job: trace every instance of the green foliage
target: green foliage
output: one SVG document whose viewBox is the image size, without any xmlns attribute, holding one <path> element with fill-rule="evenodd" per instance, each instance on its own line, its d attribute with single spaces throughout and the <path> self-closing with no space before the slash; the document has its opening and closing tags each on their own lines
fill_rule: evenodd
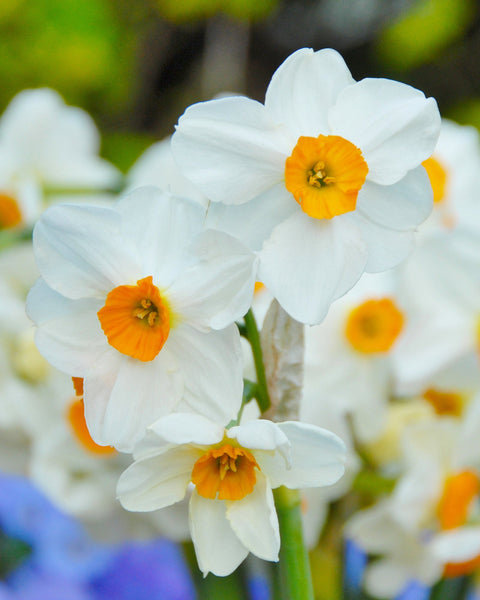
<svg viewBox="0 0 480 600">
<path fill-rule="evenodd" d="M 151 145 L 159 140 L 152 135 L 129 132 L 113 132 L 108 134 L 104 134 L 102 138 L 102 156 L 117 166 L 122 172 L 126 173 L 143 152 Z"/>
<path fill-rule="evenodd" d="M 381 60 L 398 70 L 407 70 L 419 66 L 436 58 L 439 53 L 456 41 L 464 34 L 471 21 L 475 11 L 475 3 L 471 0 L 421 0 L 414 4 L 413 8 L 399 20 L 383 31 L 379 38 L 377 50 Z"/>
<path fill-rule="evenodd" d="M 92 103 L 112 107 L 127 100 L 130 91 L 134 38 L 120 22 L 114 12 L 112 3 L 108 0 L 92 0 L 81 2 L 74 0 L 36 0 L 32 2 L 25 0 L 2 0 L 0 8 L 0 77 L 2 81 L 0 92 L 0 104 L 5 105 L 15 93 L 24 88 L 46 86 L 52 87 L 65 95 L 69 103 L 87 106 Z"/>
<path fill-rule="evenodd" d="M 0 555 L 1 559 L 0 564 L 0 579 L 4 579 L 10 572 L 14 571 L 31 552 L 29 545 L 22 541 L 7 537 L 0 533 Z"/>
<path fill-rule="evenodd" d="M 247 20 L 255 20 L 263 18 L 269 15 L 278 3 L 278 0 L 183 0 L 180 2 L 177 0 L 156 0 L 157 7 L 162 16 L 174 22 L 178 22 L 189 21 L 207 18 L 217 13 L 221 12 L 238 19 Z"/>
</svg>

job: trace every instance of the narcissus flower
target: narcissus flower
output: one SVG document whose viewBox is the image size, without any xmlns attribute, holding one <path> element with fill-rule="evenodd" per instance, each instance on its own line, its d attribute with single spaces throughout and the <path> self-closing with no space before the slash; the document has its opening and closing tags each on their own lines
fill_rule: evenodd
<svg viewBox="0 0 480 600">
<path fill-rule="evenodd" d="M 254 255 L 233 238 L 220 232 L 203 232 L 204 210 L 199 205 L 165 195 L 154 188 L 142 188 L 127 196 L 112 209 L 81 205 L 59 205 L 51 208 L 42 216 L 34 231 L 35 253 L 42 277 L 30 292 L 27 311 L 38 326 L 36 337 L 38 348 L 50 362 L 70 375 L 84 378 L 84 399 L 87 424 L 95 442 L 129 451 L 153 421 L 177 408 L 182 399 L 182 408 L 228 421 L 237 415 L 242 387 L 242 363 L 238 330 L 232 322 L 246 312 L 253 290 Z"/>
<path fill-rule="evenodd" d="M 0 119 L 0 229 L 32 225 L 42 211 L 45 191 L 85 189 L 100 190 L 118 186 L 120 179 L 120 174 L 115 167 L 99 156 L 100 136 L 90 116 L 80 108 L 67 106 L 57 93 L 49 89 L 23 90 L 11 102 Z"/>
<path fill-rule="evenodd" d="M 117 490 L 119 499 L 126 509 L 136 511 L 151 511 L 170 505 L 183 499 L 190 483 L 194 485 L 190 501 L 190 529 L 200 568 L 205 575 L 209 572 L 222 576 L 231 573 L 250 552 L 263 559 L 277 561 L 280 544 L 279 527 L 271 490 L 282 485 L 291 488 L 324 486 L 334 484 L 341 476 L 344 470 L 345 448 L 343 442 L 332 433 L 314 426 L 295 422 L 274 423 L 266 420 L 252 421 L 227 429 L 199 415 L 173 414 L 159 420 L 148 429 L 146 437 L 137 447 L 134 454 L 135 462 L 121 475 Z"/>
<path fill-rule="evenodd" d="M 384 79 L 365 79 L 356 83 L 340 55 L 331 49 L 316 52 L 303 48 L 290 56 L 276 71 L 268 88 L 264 105 L 244 97 L 229 97 L 191 106 L 180 120 L 172 140 L 174 157 L 186 176 L 212 201 L 232 205 L 216 216 L 216 226 L 236 234 L 258 252 L 260 260 L 258 277 L 292 317 L 311 324 L 322 321 L 331 302 L 349 290 L 365 270 L 372 272 L 385 270 L 400 262 L 411 248 L 415 229 L 430 213 L 432 206 L 432 190 L 422 162 L 432 154 L 439 133 L 440 119 L 435 101 L 410 86 Z"/>
</svg>

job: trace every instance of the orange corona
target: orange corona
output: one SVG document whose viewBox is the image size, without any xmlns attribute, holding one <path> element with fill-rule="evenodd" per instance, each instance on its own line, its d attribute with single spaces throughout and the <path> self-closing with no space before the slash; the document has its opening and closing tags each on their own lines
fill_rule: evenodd
<svg viewBox="0 0 480 600">
<path fill-rule="evenodd" d="M 22 216 L 18 204 L 14 198 L 8 195 L 0 193 L 0 230 L 3 229 L 14 228 L 22 223 Z"/>
<path fill-rule="evenodd" d="M 358 193 L 365 181 L 368 171 L 368 167 L 359 149 L 349 141 L 339 136 L 328 136 L 320 135 L 316 138 L 301 136 L 292 152 L 291 156 L 287 158 L 285 166 L 285 184 L 305 213 L 312 217 L 319 219 L 328 219 L 355 210 Z"/>
<path fill-rule="evenodd" d="M 441 203 L 445 197 L 447 182 L 447 172 L 443 165 L 435 157 L 431 157 L 422 163 L 423 166 L 426 170 L 429 177 L 433 192 L 433 197 L 434 203 Z"/>
<path fill-rule="evenodd" d="M 345 334 L 348 340 L 357 351 L 364 353 L 378 353 L 387 352 L 392 346 L 403 328 L 404 320 L 403 315 L 390 298 L 383 298 L 376 300 L 368 300 L 352 310 L 347 319 Z"/>
<path fill-rule="evenodd" d="M 102 328 L 108 340 L 109 344 L 122 353 L 145 362 L 153 360 L 158 354 L 167 340 L 170 330 L 170 312 L 167 304 L 150 276 L 137 281 L 137 285 L 124 285 L 114 288 L 107 296 L 104 307 L 97 313 Z"/>
<path fill-rule="evenodd" d="M 206 498 L 224 500 L 239 500 L 253 491 L 256 481 L 256 475 L 255 470 L 258 466 L 254 457 L 249 451 L 229 444 L 225 444 L 220 447 L 208 451 L 196 461 L 192 471 L 191 480 L 195 484 L 198 494 Z"/>
</svg>

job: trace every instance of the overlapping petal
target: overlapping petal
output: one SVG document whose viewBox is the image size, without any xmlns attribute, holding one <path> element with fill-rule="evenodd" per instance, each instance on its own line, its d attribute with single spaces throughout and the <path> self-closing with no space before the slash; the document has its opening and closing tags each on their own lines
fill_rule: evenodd
<svg viewBox="0 0 480 600">
<path fill-rule="evenodd" d="M 361 150 L 369 168 L 368 179 L 376 183 L 387 185 L 395 183 L 404 177 L 408 171 L 414 169 L 431 155 L 437 140 L 440 128 L 440 117 L 435 100 L 431 98 L 426 99 L 423 93 L 405 84 L 385 79 L 365 79 L 343 89 L 329 115 L 329 122 L 334 133 L 351 141 Z"/>
<path fill-rule="evenodd" d="M 142 511 L 151 511 L 165 507 L 182 500 L 185 495 L 190 478 L 191 470 L 199 453 L 187 445 L 170 449 L 163 453 L 151 458 L 133 463 L 120 477 L 117 487 L 117 496 L 127 510 Z"/>
<path fill-rule="evenodd" d="M 51 287 L 68 298 L 77 298 L 90 296 L 102 298 L 113 288 L 122 284 L 135 282 L 140 269 L 134 250 L 121 235 L 121 217 L 114 209 L 83 205 L 58 205 L 52 207 L 45 212 L 35 227 L 33 236 L 35 255 L 42 276 Z"/>
<path fill-rule="evenodd" d="M 291 142 L 287 138 L 284 131 L 272 120 L 262 104 L 243 97 L 230 97 L 190 106 L 180 119 L 175 133 L 172 139 L 172 150 L 175 159 L 184 174 L 211 200 L 224 202 L 228 204 L 241 204 L 257 196 L 282 180 L 285 160 L 291 149 Z"/>
<path fill-rule="evenodd" d="M 337 218 L 328 221 L 312 219 L 302 212 L 298 211 L 275 228 L 261 250 L 258 277 L 292 317 L 302 322 L 313 324 L 320 322 L 325 316 L 332 301 L 342 295 L 355 284 L 363 272 L 367 258 L 366 248 L 358 230 L 355 226 Z"/>
<path fill-rule="evenodd" d="M 233 530 L 226 516 L 226 507 L 224 502 L 217 500 L 210 500 L 202 497 L 194 491 L 190 499 L 189 512 L 190 530 L 199 566 L 205 577 L 210 572 L 220 576 L 229 575 L 245 559 L 249 551 L 241 542 Z"/>
<path fill-rule="evenodd" d="M 296 51 L 286 59 L 274 74 L 267 90 L 265 101 L 265 105 L 274 120 L 279 123 L 285 124 L 295 135 L 294 145 L 300 135 L 315 136 L 329 133 L 328 114 L 329 110 L 335 103 L 337 97 L 341 90 L 355 82 L 341 55 L 332 49 L 327 49 L 315 52 L 311 49 L 305 48 Z"/>
<path fill-rule="evenodd" d="M 255 488 L 252 492 L 239 501 L 231 501 L 226 503 L 227 508 L 226 515 L 235 533 L 244 546 L 261 559 L 272 561 L 277 561 L 280 544 L 279 526 L 271 488 L 266 478 L 261 472 L 257 472 Z"/>
</svg>

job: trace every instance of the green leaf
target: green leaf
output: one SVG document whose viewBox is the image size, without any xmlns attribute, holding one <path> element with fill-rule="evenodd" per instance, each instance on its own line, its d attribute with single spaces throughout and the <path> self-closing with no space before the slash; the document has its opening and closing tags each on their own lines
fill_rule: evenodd
<svg viewBox="0 0 480 600">
<path fill-rule="evenodd" d="M 31 553 L 31 549 L 29 545 L 23 541 L 7 537 L 0 533 L 0 579 L 5 579 L 6 576 L 17 568 Z"/>
<path fill-rule="evenodd" d="M 433 60 L 441 52 L 463 36 L 475 13 L 475 2 L 471 0 L 422 0 L 415 3 L 410 11 L 399 20 L 383 31 L 379 38 L 377 50 L 380 59 L 397 70 L 407 70 Z"/>
</svg>

